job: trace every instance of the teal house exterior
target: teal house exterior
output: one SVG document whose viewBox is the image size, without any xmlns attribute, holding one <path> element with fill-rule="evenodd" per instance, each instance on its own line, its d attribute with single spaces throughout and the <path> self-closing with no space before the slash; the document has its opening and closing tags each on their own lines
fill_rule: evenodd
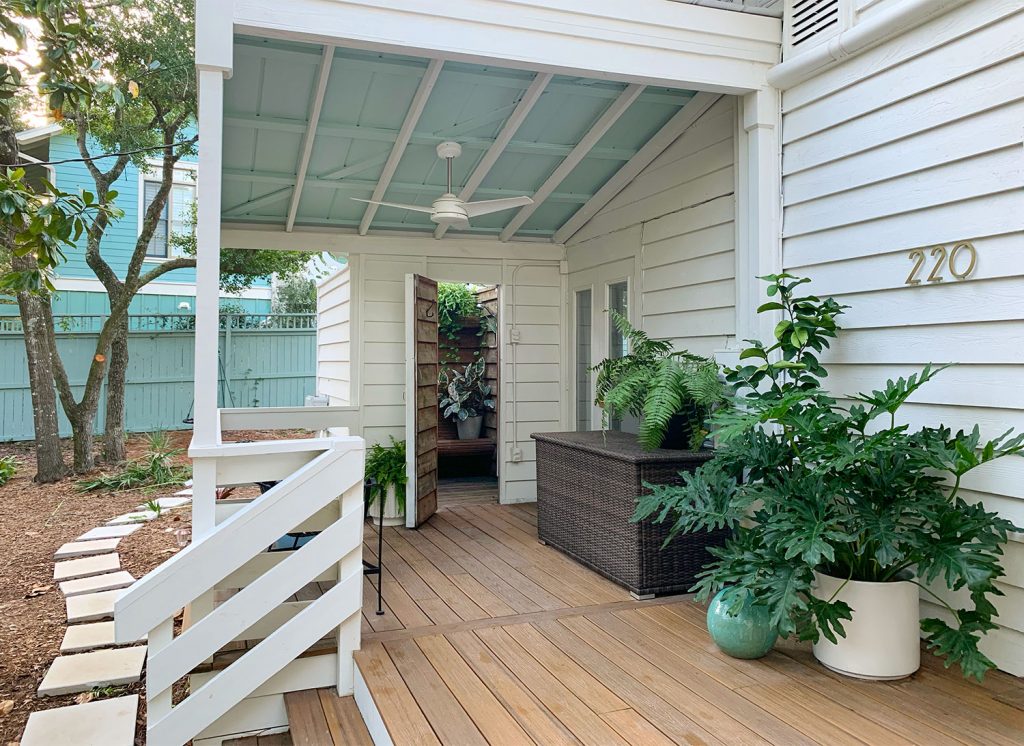
<svg viewBox="0 0 1024 746">
<path fill-rule="evenodd" d="M 155 169 L 151 174 L 130 163 L 113 187 L 118 193 L 117 204 L 125 215 L 109 227 L 103 240 L 102 254 L 118 275 L 124 277 L 141 227 L 141 220 L 149 195 L 157 189 L 159 174 Z M 64 191 L 94 190 L 94 183 L 84 164 L 73 160 L 81 157 L 74 139 L 57 123 L 19 132 L 18 139 L 23 155 L 41 162 L 70 161 L 47 167 L 48 177 Z M 54 316 L 104 315 L 110 311 L 107 297 L 101 284 L 85 261 L 84 238 L 78 249 L 67 251 L 67 262 L 58 269 L 55 283 L 58 292 L 53 301 Z M 132 302 L 130 313 L 134 315 L 193 313 L 195 303 L 195 271 L 189 267 L 170 272 L 144 287 Z M 164 218 L 149 248 L 146 263 L 156 263 L 174 256 L 168 237 L 173 233 L 188 229 L 187 218 L 196 194 L 197 161 L 194 157 L 180 163 L 176 170 L 175 183 Z M 268 278 L 256 282 L 252 288 L 239 295 L 222 295 L 222 306 L 236 313 L 266 314 L 270 312 L 271 284 Z M 0 315 L 17 315 L 17 305 L 0 305 Z"/>
</svg>

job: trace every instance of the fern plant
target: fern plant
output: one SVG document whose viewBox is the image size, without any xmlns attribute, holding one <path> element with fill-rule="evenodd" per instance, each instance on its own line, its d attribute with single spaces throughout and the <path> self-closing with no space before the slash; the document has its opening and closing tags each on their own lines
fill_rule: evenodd
<svg viewBox="0 0 1024 746">
<path fill-rule="evenodd" d="M 382 501 L 386 498 L 388 488 L 394 486 L 397 508 L 401 513 L 405 513 L 407 476 L 406 469 L 406 447 L 404 441 L 397 441 L 392 435 L 389 446 L 373 444 L 366 455 L 365 470 L 365 478 L 373 480 L 368 492 L 368 504 L 372 506 L 378 499 Z"/>
<path fill-rule="evenodd" d="M 652 450 L 662 445 L 673 417 L 684 416 L 691 425 L 691 448 L 698 450 L 708 433 L 705 422 L 710 413 L 725 399 L 725 391 L 719 377 L 717 364 L 713 360 L 685 351 L 674 351 L 670 342 L 651 339 L 646 333 L 633 327 L 626 317 L 610 309 L 611 319 L 628 344 L 629 354 L 622 357 L 605 359 L 592 369 L 597 373 L 595 404 L 603 409 L 603 428 L 607 430 L 609 419 L 631 415 L 640 419 L 638 441 L 645 449 Z"/>
</svg>

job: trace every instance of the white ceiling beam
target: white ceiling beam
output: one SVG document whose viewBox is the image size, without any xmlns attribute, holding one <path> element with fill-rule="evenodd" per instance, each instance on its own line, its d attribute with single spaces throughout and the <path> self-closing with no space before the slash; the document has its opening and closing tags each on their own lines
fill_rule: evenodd
<svg viewBox="0 0 1024 746">
<path fill-rule="evenodd" d="M 282 201 L 293 191 L 294 187 L 287 186 L 262 196 L 247 201 L 228 208 L 223 211 L 222 215 L 226 217 L 232 217 L 244 214 L 260 207 Z"/>
<path fill-rule="evenodd" d="M 504 152 L 511 140 L 535 105 L 554 76 L 549 73 L 538 73 L 503 126 L 502 130 L 477 166 L 458 196 L 464 201 L 470 200 L 496 162 Z M 439 225 L 435 230 L 434 235 L 436 239 L 442 238 L 448 230 L 449 225 Z"/>
<path fill-rule="evenodd" d="M 500 240 L 505 242 L 512 238 L 515 234 L 581 161 L 641 94 L 645 87 L 641 84 L 630 84 L 602 115 L 545 182 L 533 195 L 534 203 L 522 208 L 500 234 Z"/>
<path fill-rule="evenodd" d="M 296 175 L 296 179 L 286 220 L 286 231 L 291 232 L 294 226 L 308 169 L 317 129 L 332 66 L 335 49 L 335 45 L 325 44 L 323 50 L 318 76 L 311 104 L 307 126 L 303 138 Z"/>
<path fill-rule="evenodd" d="M 562 226 L 555 233 L 552 240 L 556 243 L 564 243 L 613 199 L 680 136 L 719 99 L 720 95 L 701 92 L 695 95 L 625 164 Z"/>
<path fill-rule="evenodd" d="M 564 247 L 546 242 L 517 241 L 503 244 L 495 237 L 485 238 L 461 235 L 448 236 L 444 241 L 435 241 L 430 233 L 415 234 L 409 232 L 386 234 L 375 231 L 375 235 L 359 236 L 351 229 L 340 230 L 336 227 L 312 228 L 302 224 L 292 233 L 283 232 L 279 225 L 256 226 L 251 224 L 237 226 L 224 224 L 221 231 L 222 246 L 240 249 L 278 250 L 319 252 L 323 251 L 346 254 L 370 253 L 375 255 L 448 257 L 470 260 L 478 259 L 562 260 L 566 257 Z"/>
<path fill-rule="evenodd" d="M 416 125 L 424 109 L 443 66 L 443 59 L 432 59 L 421 80 L 408 111 L 404 122 L 398 134 L 371 199 L 375 201 L 382 200 L 393 176 L 415 130 Z M 379 206 L 374 204 L 368 204 L 359 226 L 359 235 L 366 235 Z"/>
</svg>

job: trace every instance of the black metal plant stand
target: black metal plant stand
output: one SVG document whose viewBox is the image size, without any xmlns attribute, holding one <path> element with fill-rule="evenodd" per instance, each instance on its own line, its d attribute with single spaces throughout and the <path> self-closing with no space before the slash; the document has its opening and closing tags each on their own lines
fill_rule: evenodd
<svg viewBox="0 0 1024 746">
<path fill-rule="evenodd" d="M 382 566 L 382 543 L 384 512 L 381 508 L 377 536 L 377 558 L 378 564 L 371 563 L 364 559 L 362 560 L 364 576 L 374 575 L 378 576 L 377 591 L 377 606 L 376 615 L 380 616 L 384 614 L 382 606 L 382 588 L 383 578 L 381 570 Z M 364 483 L 364 521 L 369 515 L 369 490 L 375 483 L 373 479 L 366 479 Z"/>
</svg>

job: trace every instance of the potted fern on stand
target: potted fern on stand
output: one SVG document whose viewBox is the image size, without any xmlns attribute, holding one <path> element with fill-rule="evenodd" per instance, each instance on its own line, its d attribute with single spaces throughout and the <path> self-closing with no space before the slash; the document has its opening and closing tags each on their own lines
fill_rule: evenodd
<svg viewBox="0 0 1024 746">
<path fill-rule="evenodd" d="M 879 390 L 847 397 L 855 402 L 844 406 L 821 386 L 827 373 L 817 358 L 836 336 L 843 305 L 796 292 L 807 280 L 784 274 L 767 276 L 769 300 L 758 311 L 781 314 L 773 343 L 752 342 L 726 377 L 740 392 L 736 406 L 713 417 L 718 443 L 715 458 L 684 478 L 679 486 L 651 485 L 651 493 L 640 498 L 634 519 L 671 518 L 671 535 L 726 528 L 733 534 L 702 572 L 694 589 L 703 600 L 726 588 L 735 614 L 756 607 L 767 610 L 780 635 L 814 642 L 814 655 L 827 667 L 850 676 L 875 679 L 904 678 L 918 669 L 921 639 L 950 665 L 959 664 L 965 676 L 980 677 L 994 665 L 978 647 L 983 635 L 996 627 L 994 597 L 1002 595 L 995 581 L 1005 573 L 999 558 L 1014 524 L 959 493 L 963 476 L 980 465 L 1024 450 L 1024 435 L 1006 434 L 984 443 L 978 428 L 955 433 L 943 426 L 912 427 L 900 423 L 899 408 L 942 369 L 929 366 L 906 379 L 890 380 Z M 920 595 L 942 611 L 944 616 L 919 619 Z"/>
<path fill-rule="evenodd" d="M 674 351 L 670 342 L 651 339 L 643 332 L 632 327 L 627 318 L 611 309 L 611 319 L 628 343 L 630 353 L 622 357 L 605 359 L 593 368 L 596 373 L 596 404 L 602 408 L 603 429 L 607 429 L 609 421 L 631 415 L 641 420 L 636 439 L 644 449 L 700 450 L 708 433 L 704 424 L 707 417 L 724 399 L 724 391 L 719 375 L 718 365 L 714 360 L 683 351 Z"/>
<path fill-rule="evenodd" d="M 406 449 L 404 441 L 398 441 L 391 437 L 389 446 L 374 444 L 367 453 L 365 465 L 365 477 L 368 483 L 368 514 L 383 526 L 393 526 L 404 525 L 406 494 L 405 488 L 407 480 L 406 465 Z"/>
</svg>

